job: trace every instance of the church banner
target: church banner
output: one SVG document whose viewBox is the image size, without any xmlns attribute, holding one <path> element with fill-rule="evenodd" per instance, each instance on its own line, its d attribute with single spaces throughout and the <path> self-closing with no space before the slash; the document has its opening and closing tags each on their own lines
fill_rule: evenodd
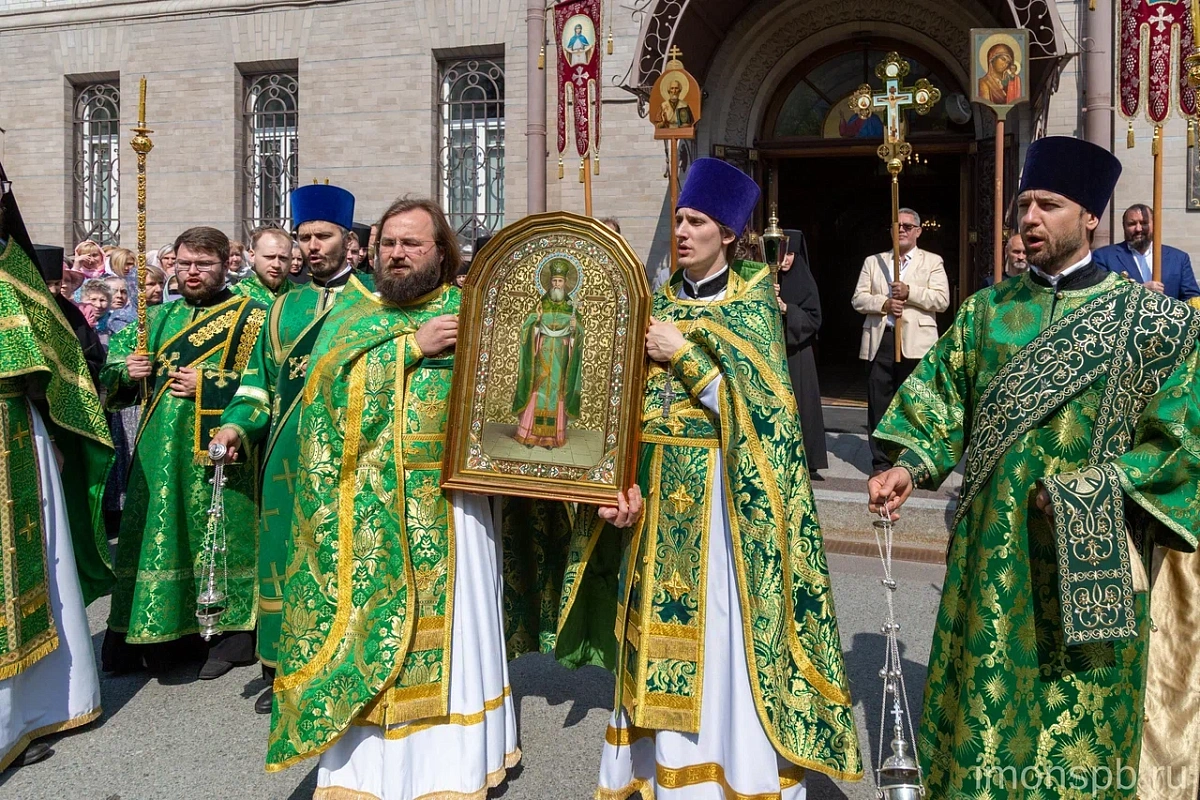
<svg viewBox="0 0 1200 800">
<path fill-rule="evenodd" d="M 1196 92 L 1189 87 L 1181 59 L 1193 50 L 1194 27 L 1188 8 L 1188 0 L 1120 0 L 1120 62 L 1119 85 L 1121 114 L 1130 119 L 1136 117 L 1143 103 L 1149 122 L 1160 125 L 1170 116 L 1173 99 L 1177 98 L 1179 111 L 1186 116 L 1194 115 L 1197 109 Z"/>
<path fill-rule="evenodd" d="M 559 55 L 558 62 L 558 150 L 561 155 L 568 147 L 567 137 L 569 108 L 573 108 L 573 125 L 575 145 L 580 158 L 585 157 L 599 146 L 600 125 L 601 59 L 598 34 L 601 29 L 601 0 L 567 0 L 554 5 L 554 22 Z"/>
</svg>

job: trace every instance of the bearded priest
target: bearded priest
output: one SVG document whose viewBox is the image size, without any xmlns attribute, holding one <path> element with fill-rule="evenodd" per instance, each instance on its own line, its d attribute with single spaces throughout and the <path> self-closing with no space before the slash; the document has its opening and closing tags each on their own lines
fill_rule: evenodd
<svg viewBox="0 0 1200 800">
<path fill-rule="evenodd" d="M 107 405 L 113 411 L 145 400 L 135 444 L 116 554 L 116 583 L 102 657 L 105 671 L 138 670 L 143 659 L 150 668 L 163 669 L 200 646 L 195 604 L 202 580 L 195 568 L 207 528 L 212 471 L 206 450 L 220 423 L 221 414 L 233 398 L 266 316 L 266 307 L 225 287 L 231 246 L 225 234 L 211 227 L 195 227 L 183 232 L 175 241 L 176 270 L 183 298 L 148 309 L 148 352 L 138 352 L 135 324 L 127 326 L 113 338 L 101 380 L 108 390 Z M 211 642 L 199 678 L 216 679 L 238 664 L 253 664 L 257 585 L 256 581 L 258 464 L 255 456 L 229 468 L 224 494 L 226 518 L 244 523 L 230 526 L 227 547 L 227 604 L 220 623 L 225 632 Z M 128 645 L 154 645 L 140 650 Z"/>
<path fill-rule="evenodd" d="M 436 202 L 404 198 L 395 202 L 382 216 L 374 292 L 353 276 L 327 318 L 311 353 L 299 418 L 299 459 L 291 551 L 283 593 L 283 613 L 267 761 L 267 771 L 278 771 L 306 758 L 320 755 L 315 797 L 402 800 L 433 797 L 483 797 L 520 759 L 505 651 L 499 551 L 486 496 L 443 493 L 440 483 L 460 294 L 451 283 L 462 261 L 454 233 Z"/>
<path fill-rule="evenodd" d="M 1163 553 L 1154 546 L 1191 553 L 1198 545 L 1200 467 L 1200 315 L 1184 304 L 1115 275 L 1093 261 L 1089 243 L 1122 172 L 1119 160 L 1103 148 L 1071 137 L 1045 137 L 1029 145 L 1016 202 L 1030 270 L 971 296 L 958 311 L 954 325 L 916 367 L 874 432 L 897 466 L 868 481 L 872 510 L 895 514 L 916 486 L 935 489 L 965 456 L 965 471 L 931 651 L 918 746 L 930 797 L 1134 798 L 1144 726 L 1158 731 L 1159 757 L 1195 748 L 1195 627 L 1183 621 L 1194 614 L 1195 567 L 1161 616 L 1157 607 L 1163 575 L 1154 586 L 1156 627 L 1149 618 L 1147 573 Z M 1152 651 L 1175 658 L 1165 679 L 1181 681 L 1165 694 L 1157 690 Z M 1157 697 L 1159 715 L 1144 716 L 1143 697 Z M 1168 791 L 1169 798 L 1195 797 L 1192 791 Z"/>
<path fill-rule="evenodd" d="M 737 169 L 716 159 L 700 159 L 691 166 L 674 216 L 681 270 L 655 295 L 646 348 L 652 364 L 645 389 L 639 482 L 617 506 L 580 514 L 565 581 L 556 654 L 566 665 L 599 664 L 617 672 L 616 708 L 606 734 L 597 797 L 622 800 L 636 793 L 655 798 L 804 797 L 806 768 L 850 781 L 861 778 L 862 767 L 824 550 L 814 506 L 796 402 L 789 379 L 780 313 L 771 272 L 765 265 L 735 259 L 737 243 L 759 199 L 758 185 Z M 618 529 L 633 524 L 631 537 Z"/>
<path fill-rule="evenodd" d="M 257 653 L 266 679 L 274 681 L 282 610 L 282 589 L 288 561 L 296 474 L 300 445 L 297 436 L 300 400 L 312 348 L 327 316 L 350 277 L 351 269 L 346 262 L 346 237 L 353 218 L 355 198 L 348 190 L 325 183 L 298 187 L 291 193 L 291 206 L 297 238 L 306 251 L 311 280 L 295 286 L 274 300 L 233 400 L 222 414 L 222 427 L 213 440 L 226 446 L 231 463 L 248 446 L 263 447 L 258 559 L 259 598 L 258 603 Z M 268 256 L 281 266 L 283 256 L 290 256 L 291 237 L 277 229 L 267 229 L 260 236 L 252 236 L 251 258 L 257 272 L 260 258 Z M 256 713 L 270 714 L 272 689 L 268 687 L 255 701 Z"/>
</svg>

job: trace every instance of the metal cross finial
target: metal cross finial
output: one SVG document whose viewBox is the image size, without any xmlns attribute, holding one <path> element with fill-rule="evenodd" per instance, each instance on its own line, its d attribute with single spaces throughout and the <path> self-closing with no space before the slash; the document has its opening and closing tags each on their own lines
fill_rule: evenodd
<svg viewBox="0 0 1200 800">
<path fill-rule="evenodd" d="M 682 51 L 676 46 L 672 45 L 668 52 L 669 60 L 680 60 L 682 55 Z"/>
<path fill-rule="evenodd" d="M 909 63 L 895 52 L 891 52 L 876 66 L 876 75 L 885 82 L 882 92 L 877 92 L 868 84 L 862 84 L 850 98 L 851 109 L 863 119 L 867 119 L 878 110 L 886 110 L 885 144 L 879 148 L 879 156 L 889 163 L 889 170 L 894 160 L 897 164 L 911 152 L 911 147 L 904 142 L 901 114 L 903 110 L 910 107 L 922 115 L 927 114 L 941 98 L 941 91 L 924 78 L 917 80 L 912 87 L 903 87 L 902 80 L 910 71 Z"/>
</svg>

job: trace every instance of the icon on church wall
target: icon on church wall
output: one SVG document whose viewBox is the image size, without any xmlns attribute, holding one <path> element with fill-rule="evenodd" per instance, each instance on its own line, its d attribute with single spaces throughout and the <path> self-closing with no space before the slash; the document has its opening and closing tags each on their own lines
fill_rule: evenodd
<svg viewBox="0 0 1200 800">
<path fill-rule="evenodd" d="M 669 60 L 665 63 L 663 72 L 652 87 L 649 108 L 649 118 L 655 128 L 655 139 L 689 139 L 695 137 L 695 126 L 701 115 L 701 89 L 695 78 L 684 68 L 681 60 L 682 52 L 673 47 Z"/>
<path fill-rule="evenodd" d="M 595 220 L 567 213 L 533 215 L 499 232 L 476 254 L 464 288 L 446 457 L 444 486 L 467 491 L 560 499 L 575 502 L 615 504 L 617 491 L 636 479 L 636 458 L 644 376 L 644 338 L 651 299 L 644 268 L 625 240 Z"/>
<path fill-rule="evenodd" d="M 1028 31 L 1024 29 L 971 29 L 974 57 L 972 63 L 972 101 L 994 107 L 1006 108 L 1028 101 L 1028 82 L 1023 72 L 1028 59 Z"/>
<path fill-rule="evenodd" d="M 563 28 L 562 43 L 563 50 L 570 66 L 586 66 L 590 61 L 596 45 L 596 36 L 593 21 L 588 15 L 578 14 L 569 18 Z"/>
</svg>

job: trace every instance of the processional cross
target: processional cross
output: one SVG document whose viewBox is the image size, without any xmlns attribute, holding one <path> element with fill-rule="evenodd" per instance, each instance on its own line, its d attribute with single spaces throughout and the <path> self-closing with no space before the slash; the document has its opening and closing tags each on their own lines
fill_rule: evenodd
<svg viewBox="0 0 1200 800">
<path fill-rule="evenodd" d="M 893 281 L 898 282 L 900 278 L 899 221 L 899 200 L 898 177 L 903 168 L 903 163 L 911 156 L 912 146 L 904 140 L 900 113 L 911 106 L 920 115 L 927 114 L 941 98 L 941 91 L 924 78 L 918 79 L 911 88 L 903 86 L 902 80 L 910 71 L 910 64 L 896 52 L 889 52 L 876 68 L 875 73 L 884 83 L 884 91 L 878 94 L 868 83 L 861 84 L 849 100 L 850 108 L 863 119 L 867 119 L 879 110 L 886 110 L 887 121 L 884 142 L 877 150 L 878 156 L 885 161 L 892 180 Z M 900 326 L 901 321 L 898 317 L 895 321 L 895 359 L 898 364 L 902 358 Z"/>
</svg>

